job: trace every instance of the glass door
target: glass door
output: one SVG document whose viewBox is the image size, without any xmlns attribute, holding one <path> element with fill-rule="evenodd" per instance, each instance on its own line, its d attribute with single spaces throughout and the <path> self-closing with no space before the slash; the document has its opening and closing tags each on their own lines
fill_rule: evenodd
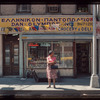
<svg viewBox="0 0 100 100">
<path fill-rule="evenodd" d="M 11 64 L 11 56 L 10 43 L 5 43 L 4 48 L 4 61 L 3 59 L 4 63 L 4 66 L 3 71 L 4 69 L 3 73 L 4 71 L 4 75 L 10 75 L 11 73 L 11 66 L 10 68 Z"/>
<path fill-rule="evenodd" d="M 12 69 L 12 74 L 15 75 L 19 75 L 19 47 L 18 42 L 14 42 L 13 44 L 12 42 L 12 51 L 13 49 L 11 56 L 12 54 L 12 59 L 11 57 L 12 61 L 12 67 L 11 65 Z"/>
<path fill-rule="evenodd" d="M 3 69 L 4 75 L 19 75 L 19 47 L 18 42 L 10 41 L 8 41 L 4 43 L 4 61 L 3 59 L 4 63 L 3 61 L 4 68 Z"/>
</svg>

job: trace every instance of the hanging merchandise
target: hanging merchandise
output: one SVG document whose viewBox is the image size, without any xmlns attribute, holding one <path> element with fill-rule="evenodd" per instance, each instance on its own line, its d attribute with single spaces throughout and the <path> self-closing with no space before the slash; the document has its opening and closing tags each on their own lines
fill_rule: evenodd
<svg viewBox="0 0 100 100">
<path fill-rule="evenodd" d="M 18 29 L 16 28 L 13 29 L 17 32 L 18 32 Z"/>
<path fill-rule="evenodd" d="M 32 27 L 32 29 L 36 31 L 39 30 L 39 26 L 34 25 L 36 26 Z"/>
<path fill-rule="evenodd" d="M 12 31 L 14 29 L 11 27 L 6 27 L 10 30 L 8 31 Z"/>
<path fill-rule="evenodd" d="M 29 31 L 29 26 L 24 26 L 24 31 L 26 31 L 24 32 Z"/>
<path fill-rule="evenodd" d="M 17 27 L 13 29 L 17 32 L 21 32 L 21 28 L 19 27 Z"/>
<path fill-rule="evenodd" d="M 7 34 L 9 33 L 9 29 L 7 28 L 6 27 L 4 31 L 6 35 Z"/>
</svg>

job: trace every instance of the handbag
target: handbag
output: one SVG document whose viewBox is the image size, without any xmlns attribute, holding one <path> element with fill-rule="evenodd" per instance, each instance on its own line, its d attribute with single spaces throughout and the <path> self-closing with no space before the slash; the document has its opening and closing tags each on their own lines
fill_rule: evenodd
<svg viewBox="0 0 100 100">
<path fill-rule="evenodd" d="M 51 69 L 58 69 L 58 65 L 51 65 Z"/>
</svg>

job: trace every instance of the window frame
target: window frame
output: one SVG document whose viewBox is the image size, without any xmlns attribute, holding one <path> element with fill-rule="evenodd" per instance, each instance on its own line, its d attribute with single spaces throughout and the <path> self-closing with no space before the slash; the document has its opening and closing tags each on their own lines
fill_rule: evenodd
<svg viewBox="0 0 100 100">
<path fill-rule="evenodd" d="M 91 11 L 90 7 L 91 7 L 88 3 L 87 5 L 87 10 L 88 8 L 87 12 L 79 12 L 77 8 L 77 4 L 76 7 L 75 14 L 83 15 L 83 14 L 87 15 L 92 13 L 89 12 Z"/>
<path fill-rule="evenodd" d="M 55 56 L 57 60 L 57 64 L 59 65 L 59 68 L 74 69 L 74 55 L 73 46 L 73 42 L 71 41 L 72 42 L 64 41 L 35 41 L 31 42 L 33 41 L 28 41 L 26 45 L 27 47 L 27 54 L 26 52 L 27 58 L 26 60 L 27 64 L 27 68 L 33 67 L 31 68 L 35 67 L 33 68 L 46 68 L 46 63 L 47 65 L 46 61 L 46 57 L 49 56 L 48 55 L 48 50 L 53 50 L 54 52 L 54 56 Z M 43 43 L 41 42 L 45 43 L 49 43 L 50 44 L 49 48 L 47 45 L 46 48 L 41 46 L 34 49 L 37 49 L 35 50 L 33 50 L 37 52 L 33 53 L 33 51 L 32 51 L 30 46 L 28 45 L 31 43 L 36 44 Z M 45 53 L 46 51 L 47 56 L 44 56 L 42 59 L 40 58 L 39 57 L 43 57 L 41 56 L 38 57 L 38 53 L 39 52 L 45 49 L 46 50 Z M 56 48 L 57 44 L 59 48 L 60 46 L 60 50 L 57 52 L 56 53 Z M 68 60 L 63 60 L 64 59 L 67 57 L 72 57 L 72 60 L 69 59 L 69 61 Z M 70 64 L 70 67 L 68 62 L 67 64 L 66 65 L 66 61 L 69 62 L 73 62 Z M 45 64 L 44 67 L 39 65 L 42 63 Z M 71 48 L 72 48 L 71 52 L 69 49 L 68 50 L 64 48 Z M 35 60 L 34 57 L 33 58 L 34 53 L 37 58 Z M 69 45 L 70 42 L 72 45 Z M 34 64 L 33 62 L 34 59 Z M 39 51 L 37 50 L 39 50 L 41 50 Z M 70 54 L 72 55 L 69 55 Z M 62 57 L 62 60 L 61 59 Z"/>
<path fill-rule="evenodd" d="M 61 5 L 59 4 L 46 4 L 46 13 L 49 14 L 60 14 L 61 12 Z M 54 6 L 58 6 L 58 12 L 49 12 L 49 10 L 48 10 L 50 6 L 53 7 Z"/>
<path fill-rule="evenodd" d="M 16 11 L 17 13 L 31 13 L 31 4 L 26 4 L 27 5 L 27 10 L 23 10 L 22 7 L 24 4 L 19 4 L 19 5 L 17 5 L 17 9 L 16 9 L 17 11 Z M 18 9 L 18 7 L 21 7 Z M 30 10 L 28 11 L 28 9 Z M 21 9 L 19 10 L 19 9 Z M 28 8 L 29 7 L 29 8 Z"/>
</svg>

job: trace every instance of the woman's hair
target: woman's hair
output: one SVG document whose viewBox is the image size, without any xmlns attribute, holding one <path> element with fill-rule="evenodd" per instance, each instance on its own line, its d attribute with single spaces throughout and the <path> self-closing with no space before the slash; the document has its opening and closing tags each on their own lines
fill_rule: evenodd
<svg viewBox="0 0 100 100">
<path fill-rule="evenodd" d="M 53 52 L 51 49 L 49 52 L 49 54 L 50 56 Z"/>
</svg>

